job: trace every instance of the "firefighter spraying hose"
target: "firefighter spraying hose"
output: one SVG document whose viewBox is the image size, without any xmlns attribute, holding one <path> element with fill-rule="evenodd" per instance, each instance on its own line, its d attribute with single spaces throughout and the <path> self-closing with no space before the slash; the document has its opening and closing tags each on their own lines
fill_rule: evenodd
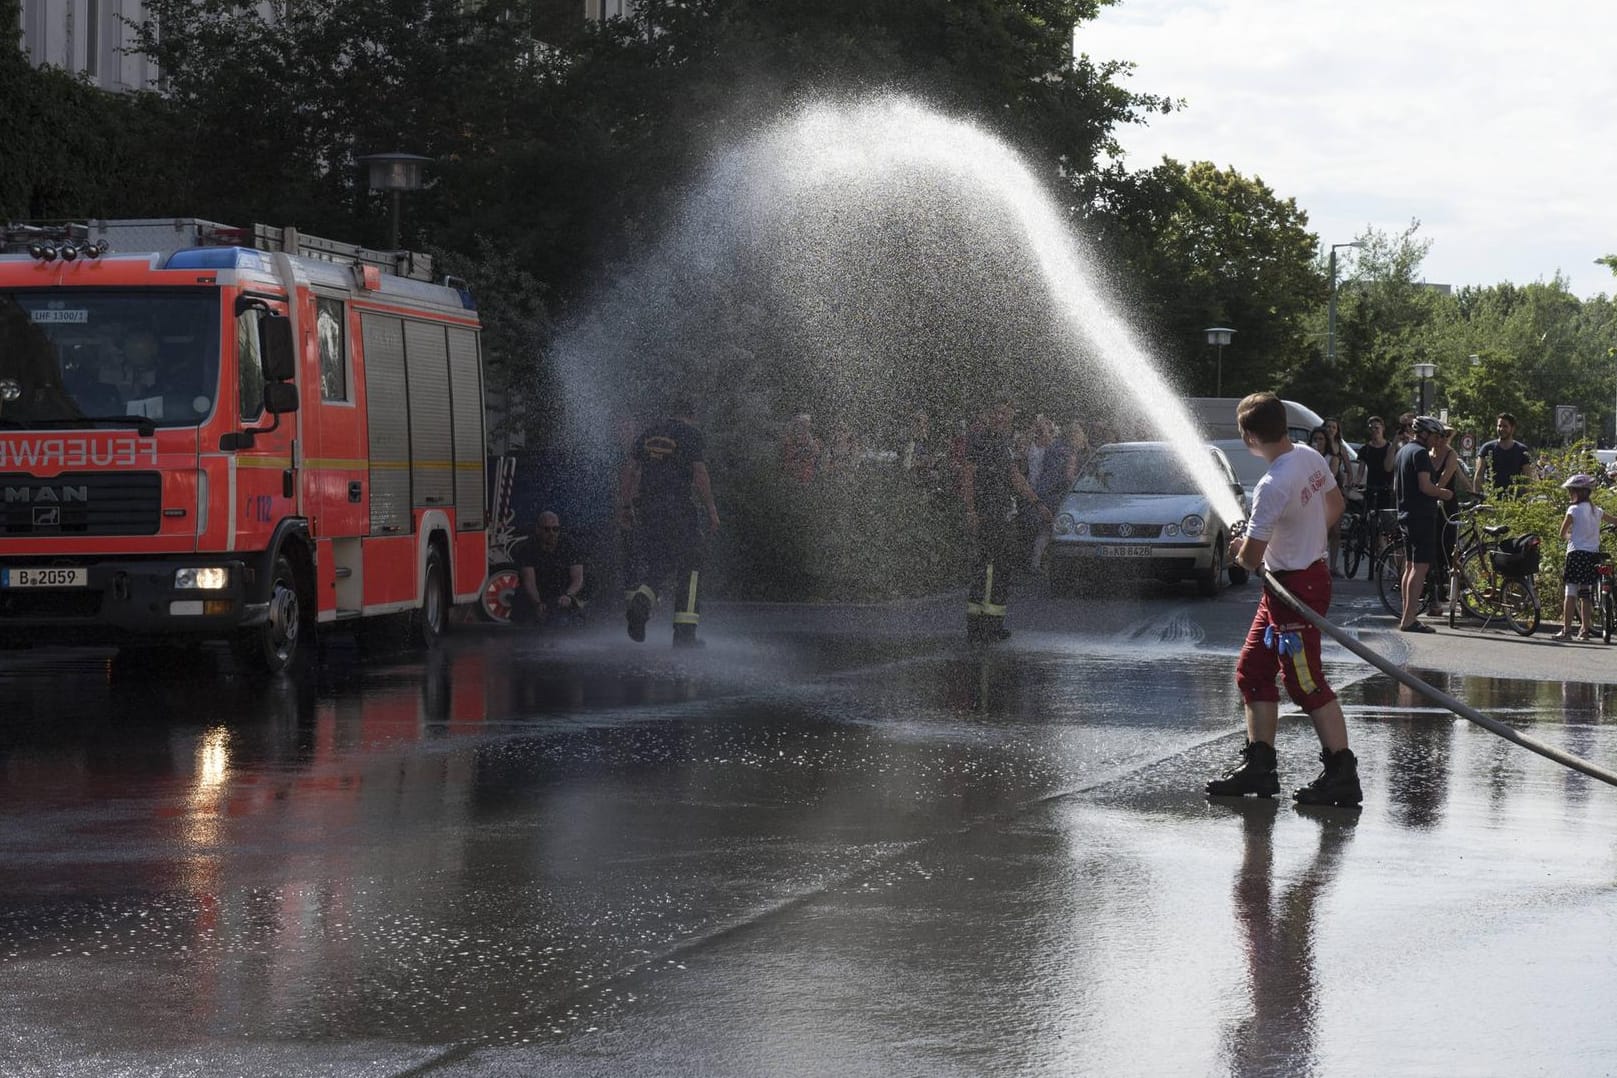
<svg viewBox="0 0 1617 1078">
<path fill-rule="evenodd" d="M 1460 700 L 1405 671 L 1311 609 L 1266 571 L 1259 568 L 1258 573 L 1269 590 L 1317 630 L 1331 638 L 1365 661 L 1444 708 L 1504 739 L 1590 777 L 1617 786 L 1617 774 L 1599 766 L 1530 737 L 1495 719 L 1488 717 Z M 1232 525 L 1232 534 L 1238 536 L 1244 533 L 1246 521 Z"/>
</svg>

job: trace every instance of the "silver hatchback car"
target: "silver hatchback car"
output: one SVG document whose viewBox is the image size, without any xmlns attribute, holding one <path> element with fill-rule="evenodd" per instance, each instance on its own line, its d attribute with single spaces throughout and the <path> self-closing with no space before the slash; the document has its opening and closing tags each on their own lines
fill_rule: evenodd
<svg viewBox="0 0 1617 1078">
<path fill-rule="evenodd" d="M 1103 445 L 1079 472 L 1073 488 L 1062 501 L 1053 526 L 1050 569 L 1053 590 L 1058 594 L 1073 594 L 1084 579 L 1115 578 L 1122 575 L 1169 580 L 1194 579 L 1204 594 L 1217 594 L 1226 580 L 1239 585 L 1248 579 L 1247 571 L 1227 561 L 1231 522 L 1221 519 L 1184 469 L 1168 442 L 1132 442 Z M 1207 446 L 1217 468 L 1239 500 L 1244 514 L 1247 507 L 1246 494 L 1223 450 Z"/>
</svg>

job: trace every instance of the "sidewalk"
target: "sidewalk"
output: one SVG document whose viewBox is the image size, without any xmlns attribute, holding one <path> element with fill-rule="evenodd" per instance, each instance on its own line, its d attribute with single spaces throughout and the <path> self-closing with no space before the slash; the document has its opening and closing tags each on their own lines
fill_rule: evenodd
<svg viewBox="0 0 1617 1078">
<path fill-rule="evenodd" d="M 1561 628 L 1559 622 L 1546 620 L 1531 637 L 1521 637 L 1501 622 L 1483 628 L 1479 622 L 1464 617 L 1451 629 L 1446 611 L 1441 617 L 1421 619 L 1438 631 L 1431 635 L 1398 633 L 1397 620 L 1387 613 L 1372 583 L 1362 580 L 1337 581 L 1331 619 L 1343 627 L 1356 631 L 1365 642 L 1406 667 L 1466 675 L 1562 682 L 1617 683 L 1617 642 L 1608 647 L 1597 637 L 1588 643 L 1555 641 L 1550 637 Z"/>
</svg>

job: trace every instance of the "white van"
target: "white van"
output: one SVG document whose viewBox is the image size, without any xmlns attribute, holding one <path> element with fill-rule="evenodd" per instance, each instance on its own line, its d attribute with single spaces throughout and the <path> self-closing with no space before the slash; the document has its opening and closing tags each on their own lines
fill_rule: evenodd
<svg viewBox="0 0 1617 1078">
<path fill-rule="evenodd" d="M 1241 398 L 1187 398 L 1186 404 L 1193 421 L 1200 426 L 1207 441 L 1223 451 L 1248 494 L 1267 470 L 1267 462 L 1249 452 L 1241 438 L 1235 416 Z M 1323 425 L 1323 419 L 1311 409 L 1294 401 L 1283 401 L 1287 411 L 1289 436 L 1294 443 L 1308 444 L 1312 431 Z M 1345 443 L 1350 463 L 1356 463 L 1357 455 L 1353 445 Z"/>
<path fill-rule="evenodd" d="M 1187 398 L 1186 405 L 1193 421 L 1201 427 L 1205 440 L 1240 439 L 1240 433 L 1236 423 L 1236 410 L 1242 398 Z M 1289 434 L 1293 442 L 1307 444 L 1311 431 L 1323 425 L 1323 419 L 1316 412 L 1294 401 L 1283 401 L 1287 411 Z"/>
</svg>

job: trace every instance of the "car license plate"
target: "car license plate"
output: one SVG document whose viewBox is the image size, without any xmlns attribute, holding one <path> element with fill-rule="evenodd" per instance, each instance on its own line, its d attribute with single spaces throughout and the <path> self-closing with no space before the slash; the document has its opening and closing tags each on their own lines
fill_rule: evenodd
<svg viewBox="0 0 1617 1078">
<path fill-rule="evenodd" d="M 1143 545 L 1105 545 L 1096 548 L 1097 556 L 1101 557 L 1122 558 L 1148 558 L 1152 556 L 1152 547 Z"/>
<path fill-rule="evenodd" d="M 0 588 L 82 588 L 88 586 L 88 574 L 86 568 L 68 568 L 46 567 L 42 568 L 12 568 L 0 569 Z"/>
</svg>

